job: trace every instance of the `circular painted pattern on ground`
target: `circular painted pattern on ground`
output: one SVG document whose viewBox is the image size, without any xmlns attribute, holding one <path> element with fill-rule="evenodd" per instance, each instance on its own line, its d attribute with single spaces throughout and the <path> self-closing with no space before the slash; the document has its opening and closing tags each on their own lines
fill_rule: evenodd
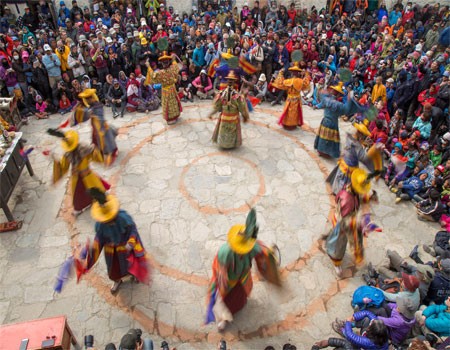
<svg viewBox="0 0 450 350">
<path fill-rule="evenodd" d="M 184 170 L 186 188 L 189 196 L 199 201 L 205 188 L 210 192 L 208 205 L 219 207 L 225 204 L 227 208 L 239 208 L 247 204 L 249 196 L 262 195 L 256 206 L 260 228 L 259 238 L 268 244 L 276 243 L 281 250 L 283 267 L 293 266 L 299 258 L 311 251 L 318 237 L 325 231 L 330 205 L 321 169 L 292 136 L 273 130 L 256 121 L 243 126 L 243 147 L 232 151 L 232 158 L 240 161 L 230 162 L 230 156 L 218 156 L 218 149 L 210 140 L 215 124 L 208 120 L 186 120 L 173 127 L 162 129 L 154 136 L 149 136 L 131 149 L 113 182 L 122 207 L 134 217 L 146 248 L 160 268 L 155 271 L 152 286 L 125 286 L 123 292 L 129 306 L 144 308 L 154 319 L 179 329 L 196 330 L 204 320 L 206 287 L 212 261 L 217 250 L 226 240 L 227 231 L 233 224 L 245 222 L 246 210 L 235 211 L 224 216 L 219 213 L 206 214 L 189 203 L 180 185 Z M 272 287 L 262 283 L 256 283 L 252 294 L 258 296 L 249 300 L 249 309 L 253 322 L 244 321 L 238 317 L 233 327 L 242 331 L 250 331 L 269 323 L 280 322 L 291 312 L 298 309 L 299 297 L 303 303 L 314 296 L 301 285 L 313 271 L 322 271 L 325 257 L 318 255 L 313 258 L 309 267 L 294 275 L 289 275 L 287 292 L 274 298 Z M 192 180 L 211 177 L 218 167 L 235 175 L 229 180 L 241 186 L 242 190 L 229 189 L 231 201 L 217 204 L 223 190 L 218 192 L 208 181 Z M 334 276 L 328 272 L 323 275 L 323 285 L 312 288 L 314 293 L 326 291 L 330 283 L 335 282 Z M 83 227 L 92 227 L 92 221 L 86 214 L 78 218 L 76 225 L 81 232 Z M 257 164 L 256 173 L 249 169 L 249 164 Z M 104 264 L 98 264 L 96 270 L 105 271 Z M 261 175 L 265 191 L 260 191 L 261 181 Z"/>
</svg>

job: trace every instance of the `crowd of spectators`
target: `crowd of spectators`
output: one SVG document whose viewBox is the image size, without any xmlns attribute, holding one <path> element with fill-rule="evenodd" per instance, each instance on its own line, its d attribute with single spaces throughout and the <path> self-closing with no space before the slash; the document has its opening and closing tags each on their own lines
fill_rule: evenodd
<svg viewBox="0 0 450 350">
<path fill-rule="evenodd" d="M 384 180 L 394 194 L 396 203 L 412 199 L 416 204 L 418 219 L 442 222 L 445 229 L 450 223 L 450 124 L 449 115 L 450 93 L 450 51 L 449 6 L 440 4 L 423 6 L 399 0 L 389 9 L 381 0 L 379 7 L 375 1 L 331 1 L 332 8 L 296 8 L 295 3 L 286 7 L 273 0 L 263 7 L 256 1 L 239 9 L 229 0 L 203 1 L 189 13 L 181 13 L 164 3 L 150 0 L 145 2 L 145 8 L 139 9 L 135 0 L 90 1 L 90 6 L 79 7 L 76 0 L 58 3 L 57 19 L 53 21 L 47 4 L 42 1 L 33 9 L 27 8 L 22 16 L 16 17 L 7 6 L 0 7 L 0 96 L 16 95 L 22 116 L 34 115 L 39 118 L 47 118 L 50 113 L 69 113 L 77 102 L 79 93 L 87 88 L 96 88 L 99 99 L 112 108 L 113 117 L 123 116 L 126 110 L 146 112 L 160 107 L 160 85 L 144 85 L 148 61 L 151 67 L 158 68 L 158 39 L 165 37 L 169 43 L 169 52 L 181 58 L 182 67 L 177 87 L 182 103 L 192 102 L 194 98 L 211 99 L 217 91 L 219 83 L 212 66 L 227 51 L 243 58 L 255 67 L 256 72 L 241 76 L 241 89 L 264 103 L 282 104 L 286 93 L 273 85 L 277 72 L 282 71 L 288 77 L 292 51 L 301 50 L 303 58 L 299 65 L 310 79 L 309 87 L 302 94 L 303 103 L 316 108 L 320 104 L 322 90 L 341 81 L 340 72 L 345 68 L 352 72 L 350 80 L 346 79 L 344 99 L 348 93 L 362 105 L 375 106 L 376 114 L 368 126 L 372 134 L 367 143 L 384 143 L 387 164 Z M 417 281 L 404 276 L 408 281 L 403 293 L 411 293 L 401 300 L 401 306 L 386 306 L 384 315 L 354 315 L 347 323 L 336 323 L 335 328 L 351 342 L 350 330 L 356 324 L 364 331 L 360 334 L 375 337 L 377 346 L 364 341 L 358 346 L 369 349 L 384 349 L 388 339 L 393 340 L 394 331 L 386 319 L 394 317 L 409 320 L 414 306 L 418 311 L 423 299 L 417 304 Z M 448 315 L 449 300 L 444 298 L 434 305 L 428 300 L 417 321 L 419 327 L 428 327 L 427 320 Z M 447 255 L 442 262 L 434 262 L 433 279 L 441 272 L 450 284 L 450 261 Z M 421 284 L 426 278 L 418 272 L 415 277 Z M 228 47 L 230 37 L 234 37 L 235 47 Z M 448 283 L 444 295 L 449 295 Z M 329 345 L 324 341 L 316 346 Z M 338 343 L 344 349 L 348 344 Z"/>
</svg>

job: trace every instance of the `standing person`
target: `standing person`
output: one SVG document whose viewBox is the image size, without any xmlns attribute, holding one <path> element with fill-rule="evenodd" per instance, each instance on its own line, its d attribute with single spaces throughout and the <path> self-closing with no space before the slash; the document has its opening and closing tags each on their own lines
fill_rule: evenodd
<svg viewBox="0 0 450 350">
<path fill-rule="evenodd" d="M 276 259 L 272 250 L 256 238 L 259 228 L 256 222 L 256 210 L 252 208 L 247 217 L 245 225 L 239 224 L 232 226 L 228 233 L 227 243 L 221 246 L 217 254 L 214 259 L 212 267 L 213 272 L 210 282 L 208 294 L 209 303 L 207 313 L 207 323 L 217 321 L 218 330 L 223 331 L 227 325 L 233 320 L 233 315 L 239 311 L 245 306 L 253 286 L 251 270 L 253 257 L 255 259 L 258 270 L 268 282 L 281 286 Z"/>
<path fill-rule="evenodd" d="M 351 177 L 351 182 L 342 189 L 336 196 L 336 207 L 335 216 L 333 220 L 334 225 L 326 241 L 326 250 L 335 267 L 336 273 L 338 277 L 342 277 L 342 261 L 345 254 L 347 243 L 349 243 L 353 253 L 356 265 L 363 263 L 364 253 L 363 237 L 374 227 L 370 222 L 370 211 L 369 200 L 377 201 L 376 191 L 369 195 L 370 189 L 370 179 L 372 175 L 368 175 L 365 170 L 357 168 L 353 171 Z"/>
<path fill-rule="evenodd" d="M 177 83 L 180 69 L 176 61 L 174 61 L 172 56 L 168 56 L 165 50 L 166 50 L 168 46 L 167 39 L 163 38 L 158 41 L 158 48 L 164 53 L 157 59 L 162 65 L 162 69 L 154 71 L 151 67 L 149 62 L 147 60 L 146 64 L 148 68 L 145 85 L 156 84 L 162 84 L 162 104 L 163 116 L 169 125 L 177 122 L 182 110 L 181 103 L 175 85 Z"/>
<path fill-rule="evenodd" d="M 92 199 L 87 191 L 91 188 L 95 187 L 105 191 L 109 189 L 110 185 L 91 170 L 89 166 L 92 161 L 101 163 L 104 161 L 101 152 L 94 145 L 88 146 L 79 143 L 79 134 L 74 130 L 70 130 L 64 133 L 50 128 L 48 132 L 50 135 L 62 138 L 61 145 L 65 153 L 60 160 L 54 159 L 53 170 L 53 183 L 57 182 L 71 169 L 71 189 L 73 209 L 73 215 L 77 216 L 86 208 L 92 204 Z"/>
<path fill-rule="evenodd" d="M 309 75 L 299 68 L 297 59 L 293 66 L 288 69 L 292 73 L 293 77 L 285 80 L 283 70 L 280 70 L 274 84 L 279 89 L 287 91 L 287 97 L 283 111 L 278 123 L 288 130 L 292 130 L 299 126 L 303 126 L 303 115 L 301 97 L 301 92 L 309 88 L 309 81 L 310 83 Z M 298 51 L 292 53 L 293 60 L 295 57 Z"/>
<path fill-rule="evenodd" d="M 98 40 L 94 40 L 93 47 L 90 51 L 90 55 L 94 64 L 99 79 L 102 84 L 106 82 L 106 77 L 109 73 L 108 66 L 108 56 L 104 48 L 102 43 Z"/>
<path fill-rule="evenodd" d="M 324 108 L 324 117 L 321 122 L 314 144 L 314 148 L 318 151 L 319 155 L 326 157 L 338 158 L 340 155 L 340 139 L 338 118 L 341 116 L 350 114 L 352 107 L 350 99 L 350 95 L 348 95 L 348 99 L 344 102 L 342 102 L 338 99 L 344 94 L 342 81 L 337 85 L 329 87 L 329 94 L 324 94 L 321 99 L 321 101 L 315 108 Z M 368 131 L 368 136 L 370 136 L 370 132 Z"/>
<path fill-rule="evenodd" d="M 56 54 L 52 52 L 52 48 L 47 44 L 45 44 L 44 47 L 45 54 L 42 58 L 42 62 L 45 67 L 47 71 L 50 88 L 52 89 L 53 103 L 56 107 L 58 105 L 58 101 L 56 97 L 56 91 L 57 91 L 56 87 L 58 82 L 61 81 L 61 63 L 59 59 Z"/>
<path fill-rule="evenodd" d="M 249 118 L 249 114 L 245 98 L 233 88 L 238 78 L 233 71 L 230 71 L 226 78 L 228 85 L 226 89 L 222 91 L 215 97 L 214 104 L 214 109 L 210 116 L 217 112 L 221 113 L 218 120 L 211 140 L 222 148 L 228 149 L 240 146 L 242 143 L 241 127 L 240 122 L 239 113 L 243 115 L 244 124 Z"/>
<path fill-rule="evenodd" d="M 95 238 L 92 245 L 86 244 L 78 257 L 77 272 L 81 275 L 86 273 L 94 266 L 98 259 L 103 248 L 105 249 L 105 259 L 107 267 L 108 277 L 114 282 L 110 290 L 113 295 L 117 293 L 124 277 L 131 275 L 134 279 L 146 284 L 149 284 L 149 268 L 144 247 L 135 223 L 133 219 L 125 210 L 121 210 L 118 199 L 113 195 L 105 195 L 104 191 L 95 188 L 90 190 L 90 194 L 95 198 L 91 210 L 91 216 L 96 221 L 95 228 Z"/>
<path fill-rule="evenodd" d="M 81 99 L 81 101 L 76 108 L 72 118 L 65 122 L 59 127 L 64 127 L 69 124 L 74 125 L 90 120 L 92 127 L 92 142 L 99 150 L 102 155 L 103 161 L 106 165 L 112 165 L 118 154 L 118 149 L 115 139 L 117 135 L 117 131 L 107 123 L 105 119 L 103 105 L 99 100 L 94 89 L 86 89 L 77 96 Z"/>
</svg>

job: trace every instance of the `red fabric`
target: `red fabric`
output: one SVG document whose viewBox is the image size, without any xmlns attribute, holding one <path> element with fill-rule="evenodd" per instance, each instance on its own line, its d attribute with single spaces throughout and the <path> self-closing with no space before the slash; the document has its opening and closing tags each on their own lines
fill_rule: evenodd
<svg viewBox="0 0 450 350">
<path fill-rule="evenodd" d="M 148 285 L 150 282 L 150 270 L 148 262 L 145 256 L 137 257 L 132 252 L 127 258 L 129 263 L 128 272 L 131 274 L 140 282 Z"/>
<path fill-rule="evenodd" d="M 248 296 L 243 286 L 239 283 L 226 295 L 227 296 L 223 299 L 225 304 L 232 314 L 236 314 L 239 311 L 246 305 Z"/>
</svg>

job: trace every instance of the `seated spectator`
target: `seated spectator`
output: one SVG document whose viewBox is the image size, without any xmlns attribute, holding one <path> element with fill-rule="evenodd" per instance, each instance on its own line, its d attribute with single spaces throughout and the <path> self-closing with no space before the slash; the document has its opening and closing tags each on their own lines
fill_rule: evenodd
<svg viewBox="0 0 450 350">
<path fill-rule="evenodd" d="M 267 92 L 267 84 L 266 77 L 264 73 L 260 73 L 262 74 L 259 76 L 258 82 L 254 85 L 255 97 L 261 100 L 261 101 L 265 100 Z"/>
<path fill-rule="evenodd" d="M 196 94 L 201 100 L 206 99 L 213 99 L 214 91 L 212 83 L 210 77 L 207 75 L 206 70 L 202 69 L 199 76 L 195 79 L 193 80 L 192 84 L 197 90 Z"/>
<path fill-rule="evenodd" d="M 445 299 L 444 304 L 434 304 L 427 307 L 422 313 L 422 317 L 420 320 L 430 331 L 435 333 L 439 336 L 450 336 L 450 296 Z"/>
<path fill-rule="evenodd" d="M 36 112 L 35 114 L 38 119 L 47 119 L 48 117 L 47 107 L 48 107 L 47 103 L 44 101 L 40 95 L 37 95 L 36 98 L 36 104 L 35 109 L 36 107 Z"/>
<path fill-rule="evenodd" d="M 385 324 L 380 320 L 376 319 L 375 315 L 367 311 L 361 311 L 356 313 L 346 321 L 342 321 L 336 320 L 332 325 L 333 330 L 350 342 L 355 348 L 366 349 L 387 350 L 389 347 L 388 339 L 389 340 L 388 330 Z M 352 331 L 354 327 L 360 328 L 360 335 Z M 367 323 L 362 324 L 362 320 L 367 317 L 371 320 Z M 367 327 L 362 328 L 363 324 Z"/>
<path fill-rule="evenodd" d="M 113 114 L 113 118 L 117 118 L 120 115 L 121 118 L 123 118 L 126 105 L 126 98 L 127 96 L 125 88 L 122 87 L 117 79 L 113 79 L 113 84 L 110 88 L 108 92 L 107 98 L 111 101 L 112 110 Z"/>
<path fill-rule="evenodd" d="M 181 78 L 177 84 L 179 97 L 180 97 L 181 101 L 185 102 L 188 100 L 193 103 L 193 97 L 192 84 L 190 79 L 186 71 L 181 72 Z"/>
<path fill-rule="evenodd" d="M 423 170 L 416 175 L 410 177 L 403 181 L 398 184 L 398 189 L 396 193 L 396 198 L 395 203 L 398 204 L 403 200 L 407 201 L 410 200 L 417 194 L 421 191 L 425 184 L 425 181 L 428 175 L 424 170 Z"/>
<path fill-rule="evenodd" d="M 385 129 L 383 125 L 383 121 L 381 120 L 376 120 L 375 124 L 375 128 L 371 131 L 371 135 L 370 138 L 373 144 L 374 143 L 380 143 L 384 144 L 387 142 L 388 136 Z"/>
<path fill-rule="evenodd" d="M 424 305 L 429 305 L 432 303 L 439 304 L 443 304 L 446 299 L 450 296 L 450 288 L 448 287 L 450 284 L 450 257 L 445 259 L 441 259 L 438 263 L 438 269 L 435 274 L 434 278 L 430 285 L 427 296 L 424 301 Z"/>
<path fill-rule="evenodd" d="M 59 104 L 59 108 L 58 112 L 62 115 L 71 111 L 72 110 L 72 106 L 71 101 L 70 101 L 65 93 L 63 93 L 60 98 Z"/>
</svg>

